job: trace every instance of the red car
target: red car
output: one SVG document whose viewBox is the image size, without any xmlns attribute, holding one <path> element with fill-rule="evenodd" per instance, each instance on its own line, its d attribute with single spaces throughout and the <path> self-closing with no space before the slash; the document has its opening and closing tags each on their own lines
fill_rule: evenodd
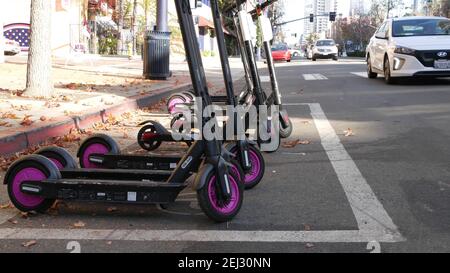
<svg viewBox="0 0 450 273">
<path fill-rule="evenodd" d="M 287 45 L 281 44 L 277 44 L 279 45 L 274 45 L 272 48 L 272 56 L 275 61 L 284 61 L 291 62 L 292 55 Z"/>
</svg>

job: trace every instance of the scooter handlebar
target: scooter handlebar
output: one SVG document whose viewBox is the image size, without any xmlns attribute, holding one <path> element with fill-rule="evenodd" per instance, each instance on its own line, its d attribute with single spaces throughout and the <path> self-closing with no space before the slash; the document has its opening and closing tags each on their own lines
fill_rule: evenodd
<svg viewBox="0 0 450 273">
<path fill-rule="evenodd" d="M 256 8 L 249 12 L 252 16 L 259 15 L 259 11 L 263 10 L 274 3 L 278 1 L 279 0 L 268 0 L 261 4 L 258 4 Z"/>
</svg>

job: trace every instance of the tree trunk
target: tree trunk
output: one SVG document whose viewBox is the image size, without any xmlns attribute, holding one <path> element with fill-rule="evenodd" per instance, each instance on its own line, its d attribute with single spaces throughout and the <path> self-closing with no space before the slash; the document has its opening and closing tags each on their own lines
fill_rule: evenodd
<svg viewBox="0 0 450 273">
<path fill-rule="evenodd" d="M 136 33 L 137 33 L 136 29 L 136 25 L 137 7 L 137 0 L 134 0 L 133 6 L 132 23 L 132 39 L 133 39 L 132 43 L 133 51 L 132 49 L 133 55 L 136 55 L 137 45 L 137 40 Z"/>
<path fill-rule="evenodd" d="M 45 0 L 31 0 L 31 11 L 30 15 L 31 19 L 31 34 L 27 68 L 27 78 L 25 94 L 29 96 L 38 97 L 49 97 L 53 94 L 54 88 L 51 76 L 52 65 L 51 48 L 51 1 Z"/>
<path fill-rule="evenodd" d="M 122 55 L 123 53 L 123 42 L 122 38 L 123 26 L 124 21 L 123 18 L 124 14 L 123 7 L 123 0 L 118 0 L 116 10 L 117 8 L 118 24 L 118 32 L 119 34 L 117 46 L 117 53 L 118 55 Z"/>
</svg>

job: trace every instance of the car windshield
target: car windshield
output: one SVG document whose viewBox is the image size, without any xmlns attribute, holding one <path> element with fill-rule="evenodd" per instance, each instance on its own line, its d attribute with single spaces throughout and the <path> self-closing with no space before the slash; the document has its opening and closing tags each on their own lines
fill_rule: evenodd
<svg viewBox="0 0 450 273">
<path fill-rule="evenodd" d="M 444 19 L 413 19 L 409 20 L 393 21 L 392 36 L 395 37 L 423 36 L 447 35 L 450 35 L 450 20 Z"/>
<path fill-rule="evenodd" d="M 335 45 L 334 41 L 330 40 L 319 40 L 318 42 L 317 40 L 316 46 L 333 46 Z"/>
<path fill-rule="evenodd" d="M 275 45 L 273 46 L 272 47 L 272 51 L 284 51 L 288 50 L 287 46 L 285 45 Z"/>
</svg>

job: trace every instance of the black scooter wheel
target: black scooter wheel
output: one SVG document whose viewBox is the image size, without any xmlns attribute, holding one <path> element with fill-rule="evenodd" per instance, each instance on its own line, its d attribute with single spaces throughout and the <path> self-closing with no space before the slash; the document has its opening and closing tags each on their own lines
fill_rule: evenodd
<svg viewBox="0 0 450 273">
<path fill-rule="evenodd" d="M 35 154 L 41 155 L 49 159 L 57 166 L 59 170 L 61 170 L 65 168 L 70 169 L 74 169 L 78 168 L 78 166 L 76 160 L 72 157 L 70 153 L 64 149 L 60 147 L 55 147 L 51 146 L 53 147 L 46 147 L 39 150 L 34 153 Z"/>
<path fill-rule="evenodd" d="M 293 131 L 293 125 L 291 119 L 289 119 L 287 128 L 283 128 L 280 121 L 280 129 L 279 133 L 281 138 L 286 138 L 290 137 Z"/>
<path fill-rule="evenodd" d="M 153 151 L 159 148 L 162 143 L 161 141 L 157 140 L 158 134 L 157 130 L 156 130 L 155 126 L 150 124 L 143 127 L 142 127 L 138 133 L 137 140 L 140 147 L 145 150 L 149 151 Z"/>
<path fill-rule="evenodd" d="M 231 172 L 229 176 L 229 181 L 231 193 L 231 198 L 227 201 L 220 200 L 218 192 L 218 181 L 214 169 L 204 168 L 210 173 L 206 174 L 199 173 L 198 175 L 205 177 L 204 186 L 196 192 L 199 204 L 203 212 L 212 220 L 220 223 L 230 221 L 238 214 L 243 203 L 244 187 L 243 183 L 240 183 L 238 178 Z"/>
<path fill-rule="evenodd" d="M 244 178 L 243 182 L 246 190 L 252 189 L 259 184 L 264 176 L 265 170 L 265 162 L 264 158 L 261 153 L 257 148 L 252 145 L 249 145 L 248 154 L 248 159 L 252 165 L 251 169 L 245 172 Z M 234 154 L 238 157 L 241 155 L 238 153 L 237 146 L 231 146 L 230 152 Z M 246 159 L 238 159 L 242 162 L 242 161 Z"/>
<path fill-rule="evenodd" d="M 167 101 L 167 106 L 166 104 L 169 113 L 173 113 L 176 109 L 176 107 L 179 103 L 180 104 L 186 103 L 188 99 L 187 96 L 182 93 L 175 93 L 169 97 Z"/>
<path fill-rule="evenodd" d="M 82 145 L 81 145 L 77 154 L 81 168 L 96 169 L 100 168 L 104 168 L 101 163 L 99 164 L 91 161 L 90 156 L 94 154 L 100 155 L 111 154 L 119 154 L 120 150 L 118 144 L 110 137 L 106 135 L 101 134 L 97 134 L 85 140 Z"/>
<path fill-rule="evenodd" d="M 61 177 L 60 173 L 56 165 L 51 161 L 49 159 L 39 155 L 30 155 L 15 162 L 8 170 L 5 176 L 5 182 L 7 185 L 8 194 L 11 201 L 16 208 L 21 211 L 24 212 L 34 211 L 44 213 L 54 204 L 55 199 L 49 199 L 39 196 L 27 194 L 22 192 L 21 187 L 22 182 L 27 181 L 41 181 L 47 179 L 60 179 Z"/>
<path fill-rule="evenodd" d="M 245 175 L 245 174 L 238 160 L 234 159 L 231 159 L 230 162 L 232 165 L 230 171 L 236 178 L 238 178 L 240 183 L 244 183 Z"/>
<path fill-rule="evenodd" d="M 195 101 L 195 96 L 193 92 L 194 91 L 186 91 L 181 93 L 186 96 L 189 99 L 186 102 L 190 103 Z"/>
</svg>

